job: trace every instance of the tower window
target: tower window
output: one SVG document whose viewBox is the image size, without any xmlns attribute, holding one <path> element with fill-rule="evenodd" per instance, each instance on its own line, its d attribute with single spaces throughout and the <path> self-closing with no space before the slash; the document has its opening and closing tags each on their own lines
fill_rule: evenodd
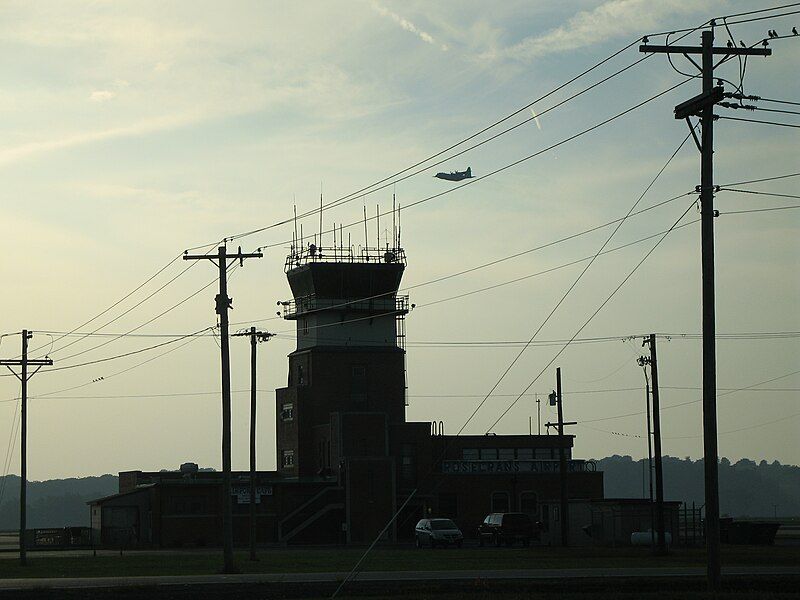
<svg viewBox="0 0 800 600">
<path fill-rule="evenodd" d="M 302 333 L 306 336 L 309 332 L 308 319 L 304 317 L 302 320 Z"/>
<path fill-rule="evenodd" d="M 293 403 L 286 403 L 282 405 L 281 414 L 281 420 L 285 422 L 293 420 Z"/>
<path fill-rule="evenodd" d="M 299 385 L 305 385 L 305 375 L 303 365 L 298 365 L 297 374 L 298 372 L 297 383 Z"/>
<path fill-rule="evenodd" d="M 294 466 L 294 450 L 282 450 L 282 467 L 289 468 Z"/>
</svg>

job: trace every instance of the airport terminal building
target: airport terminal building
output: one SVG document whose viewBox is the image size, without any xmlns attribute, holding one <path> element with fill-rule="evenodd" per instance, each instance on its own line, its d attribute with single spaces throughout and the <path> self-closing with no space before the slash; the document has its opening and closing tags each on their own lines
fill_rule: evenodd
<svg viewBox="0 0 800 600">
<path fill-rule="evenodd" d="M 399 291 L 407 256 L 397 242 L 394 247 L 362 249 L 358 252 L 342 246 L 293 248 L 284 266 L 294 299 L 283 304 L 283 317 L 296 322 L 297 346 L 289 356 L 287 385 L 275 391 L 278 470 L 257 472 L 255 498 L 249 498 L 250 472 L 233 472 L 234 539 L 238 545 L 247 545 L 250 501 L 256 502 L 257 542 L 294 544 L 369 543 L 391 522 L 382 535 L 388 541 L 412 540 L 415 522 L 424 516 L 452 517 L 467 537 L 474 537 L 479 524 L 489 512 L 527 512 L 544 526 L 542 543 L 557 543 L 560 496 L 559 451 L 564 448 L 568 463 L 568 492 L 570 500 L 590 502 L 603 499 L 603 474 L 595 470 L 593 462 L 572 458 L 573 435 L 445 435 L 434 423 L 406 421 L 407 393 L 406 377 L 405 318 L 412 305 Z M 109 546 L 156 547 L 220 545 L 222 526 L 222 474 L 187 464 L 177 471 L 120 473 L 118 494 L 90 502 L 94 542 Z"/>
</svg>

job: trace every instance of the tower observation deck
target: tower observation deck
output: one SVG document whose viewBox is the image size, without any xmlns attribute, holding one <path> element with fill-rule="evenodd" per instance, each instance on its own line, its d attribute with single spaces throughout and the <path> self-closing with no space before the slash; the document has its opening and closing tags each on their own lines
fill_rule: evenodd
<svg viewBox="0 0 800 600">
<path fill-rule="evenodd" d="M 297 350 L 320 346 L 379 347 L 397 347 L 404 351 L 405 339 L 404 317 L 409 311 L 408 296 L 397 294 L 406 264 L 406 257 L 402 248 L 363 248 L 356 252 L 351 248 L 339 247 L 319 248 L 312 244 L 306 248 L 292 251 L 286 259 L 285 270 L 293 295 L 292 300 L 281 302 L 284 319 L 297 321 Z"/>
</svg>

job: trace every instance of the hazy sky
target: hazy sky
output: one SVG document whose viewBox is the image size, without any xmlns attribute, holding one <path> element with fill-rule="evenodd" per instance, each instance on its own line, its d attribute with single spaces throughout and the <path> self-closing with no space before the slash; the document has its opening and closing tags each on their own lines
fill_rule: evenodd
<svg viewBox="0 0 800 600">
<path fill-rule="evenodd" d="M 514 111 L 646 33 L 695 26 L 712 17 L 778 3 L 617 0 L 560 2 L 380 2 L 1 2 L 0 7 L 0 193 L 5 247 L 0 331 L 70 331 L 116 302 L 190 246 L 273 223 L 317 205 L 321 188 L 330 202 L 426 158 Z M 700 82 L 692 81 L 610 124 L 491 177 L 403 211 L 403 244 L 409 257 L 404 284 L 414 285 L 551 242 L 623 216 L 688 133 L 686 124 L 673 119 L 673 105 L 700 92 Z M 29 412 L 29 477 L 33 479 L 176 467 L 185 460 L 219 468 L 219 352 L 215 338 L 203 337 L 107 362 L 35 375 Z M 408 318 L 409 420 L 444 420 L 447 433 L 455 433 L 520 349 L 516 346 L 445 347 L 431 342 L 527 341 L 580 273 L 582 263 L 447 302 L 426 304 L 550 269 L 595 253 L 612 230 L 607 229 L 409 292 L 417 307 Z M 567 420 L 578 420 L 576 456 L 645 455 L 643 373 L 634 360 L 644 349 L 624 336 L 652 332 L 700 332 L 700 228 L 695 224 L 673 231 L 578 337 L 617 337 L 616 341 L 570 346 L 529 391 L 547 394 L 554 385 L 554 364 L 562 366 Z M 724 215 L 728 211 L 798 204 L 796 199 L 723 192 L 716 197 L 718 332 L 800 332 L 800 212 L 793 210 Z M 718 341 L 720 456 L 800 463 L 800 422 L 798 338 Z M 431 177 L 436 171 L 467 168 L 480 176 L 568 137 L 682 81 L 663 56 L 655 56 L 605 84 L 481 147 L 395 185 L 403 206 L 457 186 Z M 235 329 L 252 323 L 282 334 L 260 348 L 260 468 L 275 468 L 273 390 L 286 384 L 286 356 L 293 348 L 293 324 L 274 318 L 277 301 L 290 297 L 282 267 L 292 230 L 286 225 L 240 240 L 245 250 L 272 244 L 263 260 L 251 260 L 230 279 Z M 665 454 L 701 457 L 701 341 L 674 337 L 659 343 Z M 722 184 L 800 171 L 797 130 L 720 120 L 715 131 L 716 182 Z M 535 338 L 542 341 L 569 339 L 654 244 L 651 239 L 599 258 Z M 800 101 L 798 39 L 773 41 L 774 56 L 748 60 L 744 91 L 770 98 Z M 39 332 L 31 342 L 36 357 L 49 350 L 58 367 L 115 356 L 169 339 L 93 337 L 57 340 Z M 200 262 L 100 332 L 119 333 L 138 327 L 216 279 L 212 264 Z M 483 434 L 561 347 L 548 344 L 528 350 L 464 431 Z M 188 333 L 215 324 L 215 283 L 136 332 L 152 334 Z M 648 206 L 693 189 L 699 182 L 699 154 L 689 140 L 639 206 Z M 695 200 L 685 197 L 628 220 L 608 245 L 612 248 L 666 230 Z M 533 107 L 538 113 L 641 57 L 635 44 L 607 65 Z M 191 264 L 176 259 L 155 280 L 80 331 L 91 331 L 125 312 Z M 326 212 L 325 224 L 356 221 L 364 208 L 389 210 L 392 187 Z M 0 459 L 11 436 L 19 382 L 9 376 L 0 378 Z M 234 394 L 234 468 L 247 468 L 248 394 Z M 498 433 L 527 433 L 529 415 L 537 426 L 534 396 L 524 396 L 492 430 Z M 735 37 L 752 45 L 769 29 L 788 34 L 800 16 L 731 26 Z M 247 339 L 232 339 L 233 390 L 246 390 L 250 382 Z M 798 195 L 800 178 L 747 185 L 751 190 Z M 797 115 L 719 111 L 723 114 L 798 123 Z M 20 346 L 19 336 L 2 338 L 0 356 L 15 357 Z M 731 60 L 717 74 L 739 83 L 739 64 Z M 780 377 L 757 390 L 722 393 Z M 528 109 L 503 124 L 512 126 L 531 116 Z M 303 221 L 306 234 L 317 229 L 315 217 Z M 362 243 L 362 227 L 354 227 L 353 243 Z M 682 58 L 676 64 L 682 71 L 694 69 Z M 543 402 L 542 422 L 554 416 Z M 692 207 L 683 223 L 700 216 Z M 16 449 L 10 472 L 19 472 Z M 684 43 L 700 43 L 695 32 Z"/>
</svg>

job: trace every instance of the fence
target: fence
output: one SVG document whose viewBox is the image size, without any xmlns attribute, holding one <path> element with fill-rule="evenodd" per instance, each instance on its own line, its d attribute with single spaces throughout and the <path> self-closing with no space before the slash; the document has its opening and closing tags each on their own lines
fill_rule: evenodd
<svg viewBox="0 0 800 600">
<path fill-rule="evenodd" d="M 704 506 L 696 507 L 694 501 L 690 506 L 685 501 L 679 509 L 678 520 L 678 543 L 685 547 L 701 546 L 705 544 L 703 510 Z"/>
</svg>

